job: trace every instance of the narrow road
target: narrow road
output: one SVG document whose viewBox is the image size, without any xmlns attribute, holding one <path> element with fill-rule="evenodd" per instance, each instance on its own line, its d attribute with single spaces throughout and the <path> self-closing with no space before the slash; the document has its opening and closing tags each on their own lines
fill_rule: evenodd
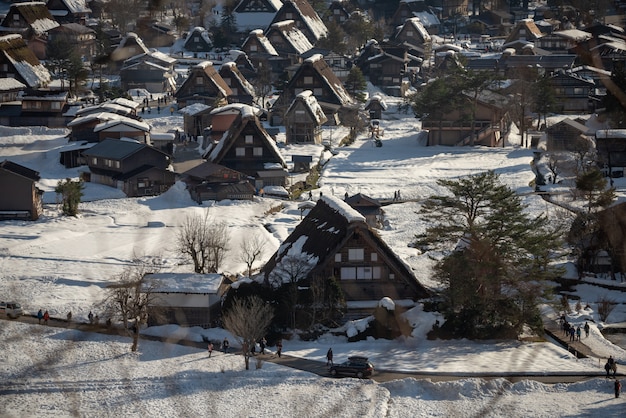
<svg viewBox="0 0 626 418">
<path fill-rule="evenodd" d="M 371 379 L 379 383 L 406 378 L 429 379 L 434 382 L 451 381 L 469 378 L 479 378 L 489 380 L 500 378 L 504 378 L 514 383 L 524 380 L 532 380 L 547 384 L 562 383 L 571 383 L 604 377 L 604 372 L 592 373 L 526 373 L 522 374 L 505 372 L 499 373 L 474 373 L 426 372 L 404 372 L 388 370 L 375 370 Z M 327 365 L 323 362 L 300 358 L 284 354 L 280 358 L 274 354 L 258 354 L 254 357 L 284 366 L 313 373 L 323 377 L 330 377 Z M 85 332 L 96 332 L 105 334 L 127 336 L 126 332 L 118 327 L 108 327 L 104 324 L 91 324 L 80 322 L 70 322 L 56 318 L 51 318 L 46 326 L 75 329 Z M 206 343 L 201 341 L 193 341 L 141 335 L 140 338 L 146 340 L 167 342 L 206 350 Z M 21 316 L 19 319 L 11 320 L 29 324 L 38 324 L 38 318 L 31 316 Z M 617 376 L 624 377 L 623 373 L 618 373 Z"/>
</svg>

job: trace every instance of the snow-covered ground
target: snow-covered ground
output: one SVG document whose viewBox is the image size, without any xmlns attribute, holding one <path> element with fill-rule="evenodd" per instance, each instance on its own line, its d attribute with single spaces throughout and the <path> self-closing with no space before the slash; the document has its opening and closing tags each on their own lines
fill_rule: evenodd
<svg viewBox="0 0 626 418">
<path fill-rule="evenodd" d="M 610 415 L 624 405 L 613 399 L 611 383 L 599 378 L 572 385 L 545 385 L 525 380 L 514 385 L 502 380 L 471 379 L 444 383 L 406 379 L 383 384 L 367 381 L 326 379 L 267 363 L 259 370 L 244 371 L 242 358 L 218 353 L 210 361 L 202 350 L 160 343 L 141 341 L 139 354 L 130 354 L 127 339 L 0 321 L 0 416 L 97 416 L 154 414 L 160 416 L 434 416 L 513 416 Z M 177 228 L 188 214 L 209 210 L 212 216 L 228 223 L 231 250 L 222 270 L 243 275 L 245 267 L 235 254 L 242 238 L 257 230 L 268 241 L 262 258 L 255 267 L 267 260 L 300 220 L 299 203 L 259 197 L 250 202 L 223 201 L 199 205 L 191 200 L 180 183 L 159 197 L 128 199 L 112 188 L 87 183 L 80 216 L 71 219 L 60 215 L 53 189 L 59 179 L 78 176 L 79 169 L 67 170 L 58 163 L 58 149 L 66 144 L 64 130 L 0 127 L 0 159 L 7 158 L 40 172 L 47 205 L 44 216 L 34 222 L 8 221 L 0 223 L 0 297 L 20 301 L 29 314 L 45 308 L 54 316 L 63 317 L 71 310 L 76 320 L 86 320 L 87 312 L 98 309 L 105 285 L 138 257 L 149 257 L 166 271 L 191 271 L 191 266 L 174 248 Z M 520 148 L 515 133 L 505 148 L 424 147 L 418 140 L 419 120 L 398 112 L 392 98 L 388 98 L 390 109 L 380 123 L 384 130 L 383 147 L 375 147 L 365 134 L 350 146 L 337 148 L 339 154 L 322 153 L 322 147 L 283 147 L 284 153 L 305 153 L 328 160 L 314 198 L 321 192 L 338 196 L 361 192 L 376 198 L 391 198 L 398 190 L 407 202 L 385 206 L 385 226 L 380 235 L 412 269 L 425 286 L 438 287 L 430 276 L 431 259 L 408 245 L 425 226 L 418 213 L 421 198 L 442 191 L 435 181 L 439 178 L 454 178 L 490 169 L 500 174 L 503 182 L 521 194 L 532 212 L 543 211 L 556 218 L 552 207 L 531 192 L 533 150 Z M 424 336 L 438 317 L 417 307 L 408 313 L 416 331 L 409 338 L 348 343 L 345 337 L 324 336 L 316 342 L 286 341 L 284 349 L 288 354 L 322 361 L 329 346 L 333 348 L 337 362 L 355 353 L 368 355 L 378 369 L 466 374 L 515 373 L 602 373 L 602 360 L 577 360 L 566 351 L 551 343 L 430 341 Z M 594 305 L 603 291 L 584 284 L 571 292 L 591 306 L 591 310 L 570 315 L 571 323 L 597 318 Z M 160 335 L 189 334 L 184 338 L 222 338 L 224 331 L 168 327 L 145 330 Z M 603 338 L 594 323 L 589 343 L 596 351 L 626 361 L 626 353 Z M 183 127 L 181 115 L 145 115 L 157 133 Z M 609 318 L 609 322 L 623 322 L 626 316 L 621 304 Z M 335 144 L 341 129 L 332 131 Z"/>
</svg>

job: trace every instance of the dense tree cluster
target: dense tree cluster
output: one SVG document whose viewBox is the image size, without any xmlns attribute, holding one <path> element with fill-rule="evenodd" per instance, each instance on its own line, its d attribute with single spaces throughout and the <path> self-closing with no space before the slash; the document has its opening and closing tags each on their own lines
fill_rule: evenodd
<svg viewBox="0 0 626 418">
<path fill-rule="evenodd" d="M 418 236 L 416 244 L 423 250 L 443 250 L 443 257 L 436 263 L 435 274 L 444 285 L 442 311 L 447 320 L 441 330 L 457 337 L 486 338 L 517 335 L 524 324 L 540 329 L 541 323 L 536 303 L 543 293 L 545 280 L 555 277 L 558 271 L 550 267 L 551 253 L 559 248 L 559 231 L 554 229 L 545 216 L 530 216 L 516 193 L 500 182 L 498 175 L 493 172 L 485 172 L 456 180 L 439 180 L 438 184 L 446 189 L 447 194 L 431 196 L 424 203 L 422 213 L 428 223 L 425 233 Z"/>
</svg>

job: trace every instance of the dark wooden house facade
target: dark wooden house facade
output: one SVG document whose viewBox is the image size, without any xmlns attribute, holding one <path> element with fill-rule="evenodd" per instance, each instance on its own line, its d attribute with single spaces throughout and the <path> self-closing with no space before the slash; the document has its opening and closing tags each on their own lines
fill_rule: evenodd
<svg viewBox="0 0 626 418">
<path fill-rule="evenodd" d="M 20 219 L 37 220 L 43 211 L 42 199 L 43 191 L 38 188 L 36 184 L 40 179 L 38 172 L 21 165 L 8 160 L 0 162 L 0 192 L 0 219 Z"/>
<path fill-rule="evenodd" d="M 206 156 L 207 161 L 224 166 L 243 173 L 247 176 L 255 179 L 254 187 L 258 190 L 266 186 L 285 186 L 287 174 L 286 170 L 287 166 L 275 142 L 266 131 L 259 119 L 257 109 L 243 104 L 230 104 L 231 107 L 239 106 L 239 112 L 228 129 L 219 141 L 211 146 L 207 151 Z"/>
<path fill-rule="evenodd" d="M 232 91 L 210 61 L 205 61 L 192 67 L 190 74 L 183 84 L 179 87 L 175 94 L 180 109 L 195 103 L 201 103 L 209 106 L 216 107 L 223 105 L 227 103 L 227 98 L 232 95 Z"/>
<path fill-rule="evenodd" d="M 215 200 L 217 201 L 226 199 L 235 200 L 252 200 L 256 192 L 255 188 L 249 181 L 248 176 L 240 172 L 233 170 L 221 165 L 209 162 L 205 162 L 182 173 L 182 177 L 193 200 L 199 203 L 209 200 Z"/>
<path fill-rule="evenodd" d="M 62 24 L 71 23 L 86 25 L 92 11 L 88 5 L 89 1 L 87 0 L 48 0 L 46 6 L 56 21 Z"/>
<path fill-rule="evenodd" d="M 219 73 L 221 77 L 231 90 L 231 94 L 227 98 L 229 103 L 242 103 L 252 105 L 255 96 L 255 92 L 254 88 L 243 75 L 236 65 L 236 63 L 231 61 L 232 62 L 225 62 L 220 66 Z"/>
<path fill-rule="evenodd" d="M 175 183 L 175 173 L 167 170 L 170 164 L 170 155 L 148 145 L 129 140 L 107 139 L 82 152 L 88 163 L 90 172 L 87 176 L 91 182 L 106 185 L 120 189 L 130 197 L 158 195 L 168 190 Z"/>
<path fill-rule="evenodd" d="M 285 113 L 284 119 L 284 123 L 286 131 L 286 143 L 309 143 L 322 144 L 322 126 L 327 120 L 326 116 L 315 97 L 309 89 L 299 94 L 298 94 L 290 106 Z"/>
<path fill-rule="evenodd" d="M 426 117 L 422 121 L 423 130 L 428 130 L 428 146 L 439 145 L 456 146 L 471 145 L 473 139 L 473 144 L 493 147 L 501 144 L 508 132 L 510 120 L 507 97 L 485 90 L 478 96 L 475 112 L 475 122 L 473 128 L 468 118 L 470 109 L 469 104 L 465 109 L 455 110 L 445 115 L 441 121 Z"/>
<path fill-rule="evenodd" d="M 287 84 L 282 93 L 272 107 L 271 112 L 272 124 L 283 124 L 284 114 L 296 97 L 305 90 L 310 90 L 324 112 L 331 125 L 337 124 L 343 113 L 355 112 L 358 106 L 329 66 L 321 54 L 317 54 L 304 61 Z"/>
<path fill-rule="evenodd" d="M 203 27 L 194 27 L 189 33 L 187 37 L 184 42 L 184 49 L 187 51 L 196 53 L 201 52 L 210 52 L 213 48 L 213 43 L 211 39 L 208 31 Z"/>
<path fill-rule="evenodd" d="M 594 132 L 583 124 L 572 119 L 566 118 L 546 128 L 546 149 L 551 152 L 558 151 L 568 151 L 573 152 L 593 148 L 593 140 Z"/>
<path fill-rule="evenodd" d="M 376 301 L 386 297 L 396 300 L 415 300 L 429 296 L 429 291 L 419 283 L 412 272 L 368 225 L 362 215 L 343 201 L 332 196 L 323 196 L 283 243 L 262 269 L 266 282 L 275 286 L 293 280 L 288 274 L 289 266 L 295 263 L 301 267 L 297 285 L 305 288 L 316 276 L 325 279 L 333 277 L 338 281 L 346 301 Z"/>
</svg>

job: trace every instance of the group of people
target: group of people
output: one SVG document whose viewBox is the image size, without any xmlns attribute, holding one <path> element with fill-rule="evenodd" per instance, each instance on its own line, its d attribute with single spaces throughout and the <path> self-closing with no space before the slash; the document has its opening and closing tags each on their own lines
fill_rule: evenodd
<svg viewBox="0 0 626 418">
<path fill-rule="evenodd" d="M 37 314 L 38 322 L 40 324 L 42 324 L 42 320 L 44 325 L 47 325 L 50 318 L 50 316 L 48 310 L 43 311 L 40 308 Z"/>
<path fill-rule="evenodd" d="M 259 342 L 260 354 L 265 354 L 265 350 L 267 346 L 267 341 L 264 336 Z M 228 338 L 224 338 L 222 342 L 220 347 L 223 352 L 228 352 L 230 345 Z M 209 358 L 210 358 L 214 348 L 214 344 L 209 340 L 207 348 L 209 354 Z M 282 342 L 279 340 L 276 345 L 277 349 L 277 354 L 280 358 L 282 350 Z M 250 352 L 254 355 L 256 351 L 256 343 L 250 348 Z"/>
<path fill-rule="evenodd" d="M 617 364 L 615 360 L 611 355 L 604 366 L 606 373 L 606 378 L 609 378 L 609 375 L 612 370 L 613 373 L 613 377 L 615 378 L 617 370 Z"/>
<path fill-rule="evenodd" d="M 586 338 L 589 337 L 590 327 L 586 321 L 582 328 L 581 325 L 575 326 L 569 323 L 562 316 L 561 320 L 562 324 L 562 329 L 565 335 L 568 336 L 570 341 L 580 341 L 582 332 L 584 330 Z"/>
</svg>

